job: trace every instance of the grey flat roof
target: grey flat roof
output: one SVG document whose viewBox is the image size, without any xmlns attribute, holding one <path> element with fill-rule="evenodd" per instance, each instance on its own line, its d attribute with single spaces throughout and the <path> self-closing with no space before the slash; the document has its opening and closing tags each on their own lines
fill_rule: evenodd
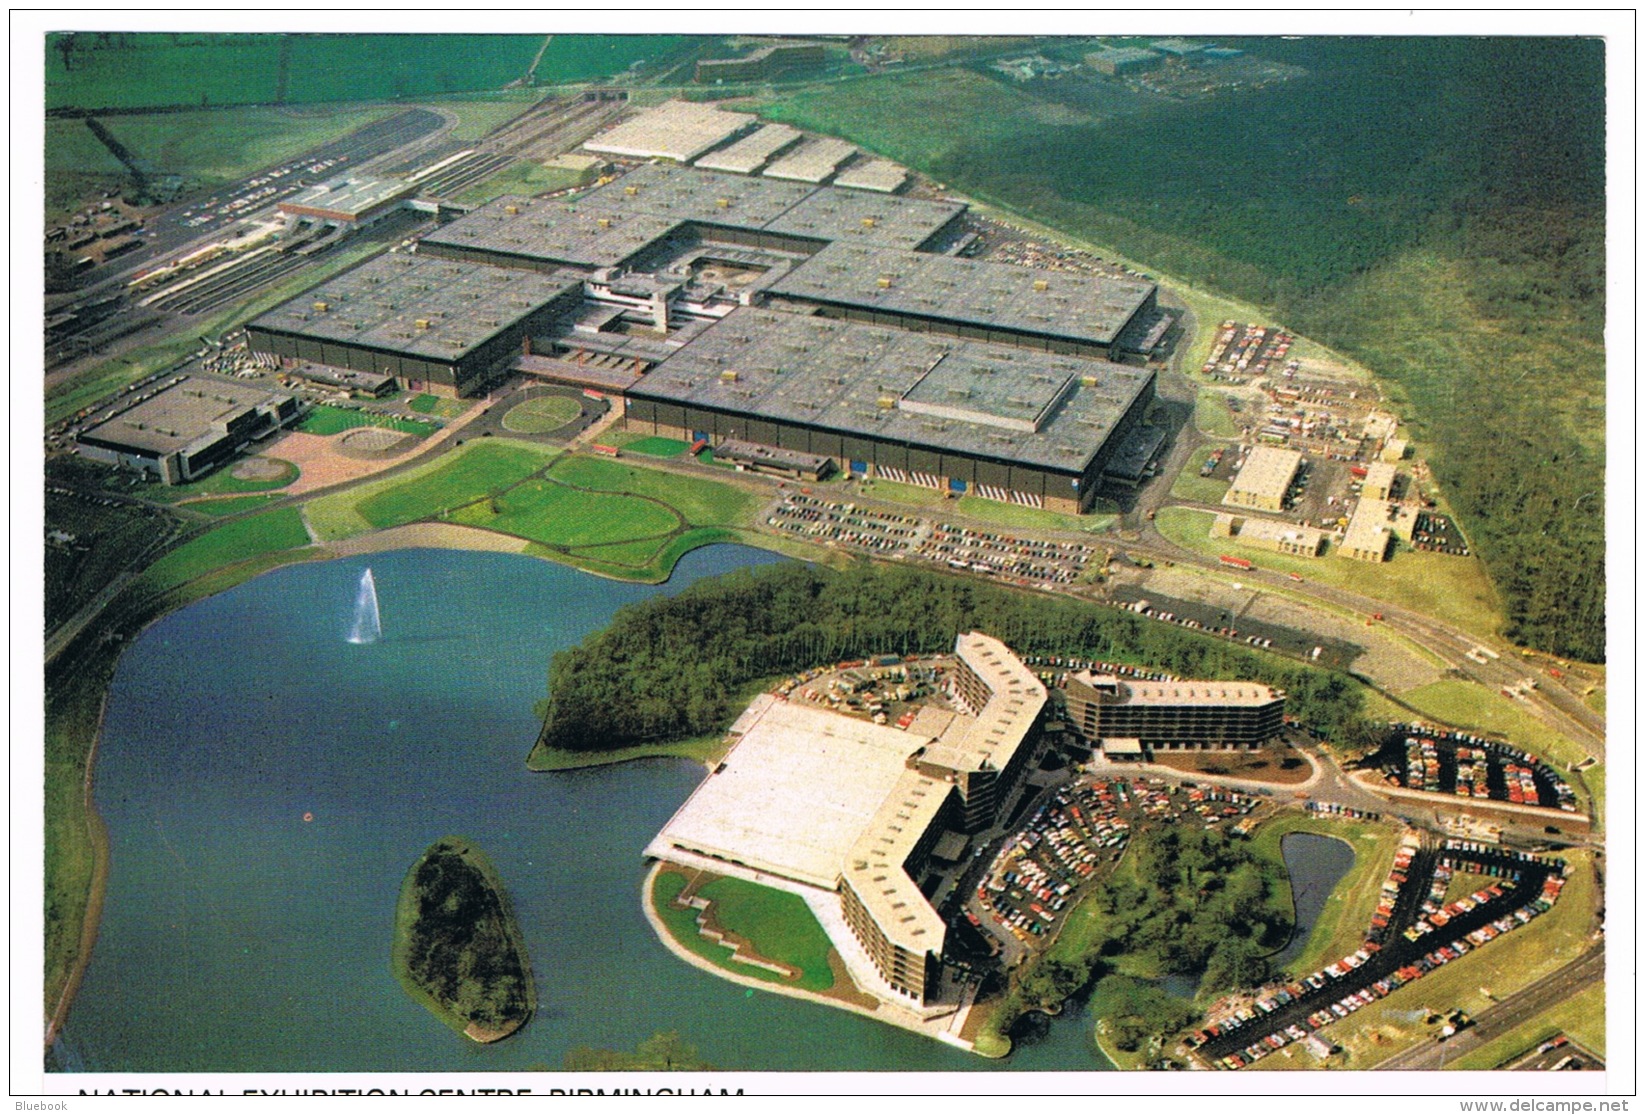
<svg viewBox="0 0 1645 1115">
<path fill-rule="evenodd" d="M 593 268 L 617 265 L 677 228 L 683 218 L 660 216 L 634 206 L 627 211 L 605 206 L 590 206 L 581 200 L 570 202 L 504 196 L 423 237 L 421 244 L 456 247 L 516 257 Z"/>
<path fill-rule="evenodd" d="M 779 124 L 771 124 L 762 127 L 727 147 L 709 153 L 699 158 L 694 165 L 701 168 L 743 174 L 753 174 L 774 155 L 798 141 L 802 134 L 790 126 Z"/>
<path fill-rule="evenodd" d="M 981 328 L 996 328 L 1108 345 L 1155 291 L 1155 284 L 1136 280 L 1063 272 L 1046 272 L 1023 267 L 838 241 L 830 244 L 769 288 L 776 295 L 945 320 Z"/>
<path fill-rule="evenodd" d="M 839 166 L 856 153 L 856 147 L 842 140 L 824 137 L 810 139 L 766 168 L 765 176 L 820 184 L 832 174 Z"/>
<path fill-rule="evenodd" d="M 913 250 L 967 209 L 964 204 L 893 196 L 836 188 L 820 188 L 766 226 L 767 231 L 867 246 Z"/>
<path fill-rule="evenodd" d="M 914 248 L 967 208 L 962 203 L 873 195 L 851 190 L 651 163 L 577 199 L 583 207 L 653 215 L 825 240 L 846 240 L 889 247 Z"/>
<path fill-rule="evenodd" d="M 811 185 L 658 164 L 650 164 L 634 169 L 612 183 L 583 195 L 578 203 L 607 210 L 663 215 L 679 221 L 691 220 L 754 229 L 761 229 L 815 191 Z"/>
<path fill-rule="evenodd" d="M 1153 376 L 1145 369 L 1000 345 L 759 308 L 739 308 L 659 365 L 630 389 L 630 397 L 713 409 L 1073 474 L 1082 473 Z M 963 403 L 972 414 L 945 413 L 919 404 L 930 401 Z M 997 421 L 1027 416 L 1040 420 L 1038 432 Z M 917 410 L 902 405 L 911 394 Z M 1045 402 L 1060 393 L 1046 414 Z"/>
<path fill-rule="evenodd" d="M 183 450 L 212 432 L 215 425 L 226 421 L 246 410 L 290 398 L 285 394 L 250 385 L 195 375 L 163 388 L 149 398 L 84 431 L 82 436 L 112 443 L 159 455 Z"/>
<path fill-rule="evenodd" d="M 669 158 L 684 162 L 693 159 L 725 140 L 756 120 L 754 115 L 728 112 L 714 105 L 674 100 L 642 112 L 637 116 L 585 142 L 582 147 L 590 151 L 640 158 Z"/>
<path fill-rule="evenodd" d="M 569 290 L 581 288 L 582 276 L 522 270 L 396 253 L 382 256 L 312 289 L 253 320 L 248 327 L 280 331 L 319 340 L 373 348 L 440 362 L 452 362 Z"/>
<path fill-rule="evenodd" d="M 834 184 L 841 187 L 893 193 L 907 181 L 908 173 L 904 167 L 888 159 L 869 159 L 853 165 L 836 177 Z"/>
<path fill-rule="evenodd" d="M 1087 62 L 1103 61 L 1117 63 L 1149 61 L 1160 58 L 1159 52 L 1145 48 L 1135 47 L 1108 47 L 1085 55 Z"/>
</svg>

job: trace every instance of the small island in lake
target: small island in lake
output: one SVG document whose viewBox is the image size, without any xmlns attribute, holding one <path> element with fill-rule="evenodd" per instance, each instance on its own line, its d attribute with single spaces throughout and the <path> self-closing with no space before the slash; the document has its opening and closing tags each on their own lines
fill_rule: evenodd
<svg viewBox="0 0 1645 1115">
<path fill-rule="evenodd" d="M 449 1026 L 477 1042 L 489 1043 L 511 1035 L 528 1021 L 536 1007 L 535 989 L 521 934 L 495 870 L 479 848 L 463 838 L 448 836 L 431 845 L 406 876 L 398 902 L 392 964 L 396 976 L 409 993 Z"/>
</svg>

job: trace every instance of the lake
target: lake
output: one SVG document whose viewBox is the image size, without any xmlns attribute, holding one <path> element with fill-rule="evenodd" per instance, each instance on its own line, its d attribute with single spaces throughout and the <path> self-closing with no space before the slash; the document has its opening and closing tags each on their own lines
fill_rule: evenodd
<svg viewBox="0 0 1645 1115">
<path fill-rule="evenodd" d="M 551 655 L 604 625 L 618 608 L 716 574 L 787 559 L 743 546 L 713 546 L 688 554 L 667 586 L 625 585 L 519 555 L 417 549 L 284 567 L 161 619 L 136 639 L 121 660 L 111 690 L 96 771 L 96 806 L 110 829 L 111 867 L 101 932 L 84 982 L 51 1058 L 54 1069 L 93 1072 L 380 1072 L 556 1070 L 577 1045 L 629 1050 L 659 1030 L 678 1030 L 708 1062 L 727 1070 L 1077 1070 L 1109 1067 L 1091 1043 L 1089 1018 L 1061 1024 L 1002 1064 L 844 1012 L 738 986 L 680 962 L 657 941 L 641 911 L 642 848 L 705 776 L 699 764 L 666 758 L 548 775 L 525 770 Z M 490 857 L 512 897 L 538 982 L 540 1010 L 524 1031 L 494 1046 L 474 1046 L 406 996 L 388 966 L 396 900 L 404 875 L 428 845 L 447 833 L 471 837 Z M 378 591 L 382 636 L 375 644 L 348 643 L 363 571 L 369 566 Z"/>
</svg>

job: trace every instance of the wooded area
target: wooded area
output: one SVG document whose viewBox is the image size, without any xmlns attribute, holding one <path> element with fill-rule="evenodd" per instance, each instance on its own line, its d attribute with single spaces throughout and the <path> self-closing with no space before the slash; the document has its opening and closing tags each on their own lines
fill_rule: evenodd
<svg viewBox="0 0 1645 1115">
<path fill-rule="evenodd" d="M 1375 735 L 1362 718 L 1363 689 L 1345 675 L 1291 663 L 1121 610 L 911 569 L 873 566 L 865 562 L 838 571 L 795 563 L 742 571 L 699 582 L 674 597 L 656 598 L 621 609 L 607 628 L 553 657 L 540 746 L 576 751 L 598 751 L 722 731 L 739 712 L 747 683 L 828 663 L 880 654 L 930 654 L 950 651 L 959 632 L 980 630 L 996 637 L 1021 654 L 1060 654 L 1147 665 L 1182 677 L 1256 680 L 1283 688 L 1289 695 L 1287 711 L 1307 727 L 1352 748 L 1371 743 Z"/>
<path fill-rule="evenodd" d="M 521 937 L 495 875 L 477 848 L 449 836 L 431 846 L 406 877 L 397 913 L 394 965 L 397 977 L 443 1019 L 477 1040 L 495 1040 L 523 1026 L 535 1009 L 535 991 Z"/>
</svg>

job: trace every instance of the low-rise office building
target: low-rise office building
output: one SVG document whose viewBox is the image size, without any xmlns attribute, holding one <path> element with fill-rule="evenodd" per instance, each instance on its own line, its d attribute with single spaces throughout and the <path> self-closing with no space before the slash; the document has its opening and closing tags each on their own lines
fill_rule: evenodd
<svg viewBox="0 0 1645 1115">
<path fill-rule="evenodd" d="M 1325 544 L 1325 533 L 1321 530 L 1273 520 L 1222 513 L 1217 515 L 1213 523 L 1212 536 L 1229 539 L 1238 543 L 1292 556 L 1313 558 L 1319 556 Z"/>
<path fill-rule="evenodd" d="M 1133 753 L 1138 746 L 1148 751 L 1175 750 L 1249 750 L 1276 738 L 1283 730 L 1285 693 L 1254 682 L 1189 680 L 1140 681 L 1086 671 L 1075 673 L 1066 680 L 1065 696 L 1069 721 L 1080 735 L 1095 745 L 1110 739 L 1127 744 L 1126 750 Z"/>
<path fill-rule="evenodd" d="M 1287 496 L 1301 466 L 1303 458 L 1301 452 L 1272 446 L 1257 446 L 1250 451 L 1223 500 L 1228 505 L 1278 512 L 1283 510 Z"/>
<path fill-rule="evenodd" d="M 169 486 L 198 479 L 257 441 L 298 420 L 302 409 L 294 396 L 206 376 L 182 376 L 161 387 L 138 395 L 127 405 L 85 429 L 78 437 L 79 453 L 86 458 L 150 474 Z"/>
</svg>

